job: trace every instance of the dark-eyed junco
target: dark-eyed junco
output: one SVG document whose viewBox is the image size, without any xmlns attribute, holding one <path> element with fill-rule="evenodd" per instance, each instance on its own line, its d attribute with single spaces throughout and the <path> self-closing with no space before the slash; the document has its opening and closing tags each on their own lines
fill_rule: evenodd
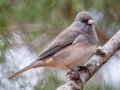
<svg viewBox="0 0 120 90">
<path fill-rule="evenodd" d="M 83 11 L 77 14 L 76 18 L 72 24 L 66 29 L 57 36 L 52 43 L 48 46 L 46 50 L 42 52 L 37 60 L 33 62 L 28 66 L 17 72 L 9 77 L 8 79 L 10 79 L 30 69 L 35 68 L 33 69 L 40 67 L 52 67 L 62 69 L 62 70 L 69 69 L 68 67 L 73 68 L 81 65 L 86 62 L 95 49 L 98 41 L 97 35 L 95 29 L 93 25 L 93 20 L 92 16 L 89 12 L 85 11 Z"/>
</svg>

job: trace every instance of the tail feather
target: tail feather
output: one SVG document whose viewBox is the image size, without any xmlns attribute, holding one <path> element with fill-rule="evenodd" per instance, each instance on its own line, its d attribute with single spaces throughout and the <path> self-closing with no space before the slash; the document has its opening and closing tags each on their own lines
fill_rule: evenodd
<svg viewBox="0 0 120 90">
<path fill-rule="evenodd" d="M 32 68 L 33 67 L 27 66 L 29 67 L 26 67 L 19 71 L 13 74 L 9 77 L 8 78 L 9 80 L 13 78 L 26 71 Z"/>
<path fill-rule="evenodd" d="M 17 72 L 8 77 L 8 81 L 9 80 L 13 78 L 26 71 L 33 68 L 42 67 L 43 65 L 43 63 L 39 61 L 40 62 L 32 63 L 28 66 Z"/>
</svg>

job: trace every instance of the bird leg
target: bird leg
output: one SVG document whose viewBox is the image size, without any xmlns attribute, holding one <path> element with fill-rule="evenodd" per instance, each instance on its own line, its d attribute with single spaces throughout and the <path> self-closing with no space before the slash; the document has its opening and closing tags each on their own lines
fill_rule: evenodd
<svg viewBox="0 0 120 90">
<path fill-rule="evenodd" d="M 68 73 L 67 71 L 66 78 L 71 72 L 72 71 L 76 71 L 70 67 L 67 65 L 67 66 L 70 70 Z"/>
<path fill-rule="evenodd" d="M 79 71 L 73 69 L 67 65 L 67 67 L 71 70 L 65 75 L 68 76 L 69 74 L 69 78 L 72 80 L 76 80 L 80 79 L 79 76 L 80 75 Z"/>
</svg>

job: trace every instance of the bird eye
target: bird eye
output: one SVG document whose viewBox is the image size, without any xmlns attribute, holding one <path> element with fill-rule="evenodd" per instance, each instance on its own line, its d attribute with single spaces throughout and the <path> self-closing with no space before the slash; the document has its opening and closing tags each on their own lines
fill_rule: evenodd
<svg viewBox="0 0 120 90">
<path fill-rule="evenodd" d="M 83 22 L 83 19 L 78 20 L 82 22 Z"/>
<path fill-rule="evenodd" d="M 79 21 L 87 23 L 89 21 L 86 19 L 80 19 Z"/>
</svg>

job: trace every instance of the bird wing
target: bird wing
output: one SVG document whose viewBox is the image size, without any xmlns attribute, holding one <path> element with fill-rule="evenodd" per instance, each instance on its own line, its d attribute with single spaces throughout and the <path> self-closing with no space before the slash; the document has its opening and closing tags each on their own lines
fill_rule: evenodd
<svg viewBox="0 0 120 90">
<path fill-rule="evenodd" d="M 64 48 L 72 44 L 74 40 L 78 37 L 80 33 L 79 33 L 75 31 L 70 31 L 66 30 L 64 31 L 58 35 L 55 39 L 48 47 L 44 52 L 42 52 L 38 59 L 38 60 L 42 60 L 42 59 L 50 56 L 54 54 Z"/>
</svg>

